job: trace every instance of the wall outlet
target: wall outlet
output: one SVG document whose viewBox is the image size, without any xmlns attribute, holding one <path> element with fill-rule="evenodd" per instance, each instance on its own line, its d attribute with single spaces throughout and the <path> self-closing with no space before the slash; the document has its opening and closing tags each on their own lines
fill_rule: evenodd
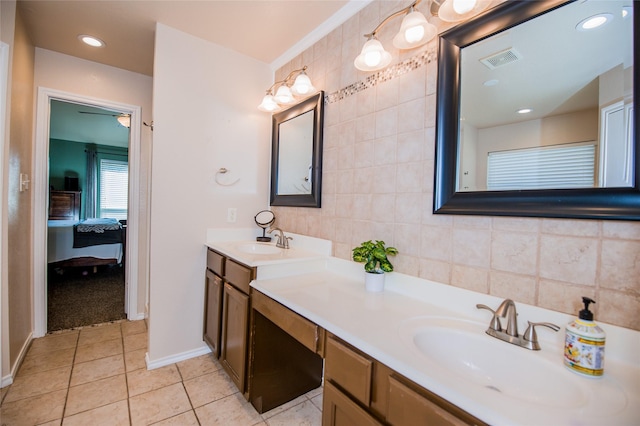
<svg viewBox="0 0 640 426">
<path fill-rule="evenodd" d="M 228 208 L 227 217 L 227 222 L 231 223 L 235 223 L 237 218 L 237 209 L 235 208 Z"/>
</svg>

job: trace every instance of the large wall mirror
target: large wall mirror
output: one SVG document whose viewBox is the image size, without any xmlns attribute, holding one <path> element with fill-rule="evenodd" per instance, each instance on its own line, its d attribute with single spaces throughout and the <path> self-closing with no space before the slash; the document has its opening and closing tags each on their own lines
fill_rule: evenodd
<svg viewBox="0 0 640 426">
<path fill-rule="evenodd" d="M 441 35 L 439 48 L 434 203 L 434 213 L 640 220 L 640 151 L 638 147 L 637 113 L 633 105 L 638 89 L 635 68 L 638 46 L 633 43 L 639 20 L 632 0 L 589 0 L 583 1 L 548 0 L 544 1 L 507 1 L 480 16 Z M 605 23 L 592 29 L 583 28 L 582 24 L 595 15 Z"/>
<path fill-rule="evenodd" d="M 321 207 L 322 150 L 324 99 L 324 92 L 321 92 L 288 109 L 273 115 L 272 122 L 272 153 L 271 176 L 271 205 L 278 206 Z"/>
</svg>

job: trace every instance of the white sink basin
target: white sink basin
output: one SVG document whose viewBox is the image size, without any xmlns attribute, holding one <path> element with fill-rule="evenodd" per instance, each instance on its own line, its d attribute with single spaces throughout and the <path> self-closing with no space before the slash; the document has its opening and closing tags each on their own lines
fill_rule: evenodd
<svg viewBox="0 0 640 426">
<path fill-rule="evenodd" d="M 425 358 L 430 370 L 437 369 L 464 382 L 468 385 L 474 384 L 485 390 L 544 407 L 571 408 L 580 407 L 589 403 L 589 396 L 583 389 L 583 379 L 564 369 L 560 353 L 554 363 L 537 351 L 531 351 L 499 340 L 485 334 L 486 325 L 469 321 L 436 317 L 422 317 L 407 321 L 401 326 L 400 333 L 403 340 L 417 355 Z"/>
<path fill-rule="evenodd" d="M 282 249 L 270 244 L 253 243 L 247 243 L 237 246 L 238 250 L 244 253 L 258 255 L 271 255 L 281 253 Z"/>
</svg>

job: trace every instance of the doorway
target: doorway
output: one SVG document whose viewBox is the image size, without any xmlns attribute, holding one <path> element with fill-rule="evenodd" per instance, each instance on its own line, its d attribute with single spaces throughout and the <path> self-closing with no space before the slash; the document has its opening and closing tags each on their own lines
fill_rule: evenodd
<svg viewBox="0 0 640 426">
<path fill-rule="evenodd" d="M 47 224 L 47 331 L 51 332 L 125 319 L 125 278 L 124 274 L 128 207 L 128 184 L 129 114 L 66 101 L 50 100 L 48 197 L 49 205 Z"/>
<path fill-rule="evenodd" d="M 36 134 L 34 176 L 34 337 L 41 337 L 47 333 L 47 274 L 48 270 L 47 253 L 47 222 L 49 210 L 49 163 L 50 119 L 52 102 L 62 102 L 110 111 L 118 115 L 128 115 L 130 124 L 128 159 L 128 212 L 126 220 L 127 230 L 124 242 L 126 246 L 124 257 L 125 297 L 124 306 L 127 318 L 131 320 L 144 318 L 144 313 L 138 312 L 138 262 L 136 254 L 138 249 L 138 210 L 140 143 L 140 107 L 43 88 L 39 88 L 36 115 Z"/>
</svg>

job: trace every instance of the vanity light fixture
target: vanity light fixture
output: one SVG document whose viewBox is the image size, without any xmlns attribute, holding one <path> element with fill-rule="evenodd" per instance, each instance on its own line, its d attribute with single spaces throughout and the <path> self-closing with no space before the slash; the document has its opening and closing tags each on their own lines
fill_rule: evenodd
<svg viewBox="0 0 640 426">
<path fill-rule="evenodd" d="M 587 31 L 592 30 L 598 28 L 602 26 L 613 19 L 613 15 L 608 13 L 602 13 L 586 18 L 578 23 L 576 27 L 577 31 Z"/>
<path fill-rule="evenodd" d="M 480 13 L 488 8 L 492 0 L 433 0 L 431 6 L 430 11 L 432 15 L 436 16 L 441 20 L 445 22 L 456 22 L 468 19 Z"/>
<path fill-rule="evenodd" d="M 411 49 L 423 45 L 435 37 L 437 33 L 437 29 L 433 24 L 429 23 L 424 15 L 415 8 L 422 0 L 415 0 L 411 5 L 388 16 L 370 33 L 364 35 L 368 40 L 364 45 L 360 54 L 354 61 L 355 67 L 362 71 L 375 71 L 386 67 L 391 61 L 391 54 L 385 50 L 381 43 L 376 37 L 377 32 L 387 23 L 395 17 L 405 14 L 399 31 L 393 40 L 393 45 L 399 49 Z"/>
<path fill-rule="evenodd" d="M 81 34 L 77 36 L 79 40 L 88 45 L 94 47 L 103 47 L 105 46 L 105 42 L 96 37 L 84 34 Z"/>
<path fill-rule="evenodd" d="M 305 97 L 317 92 L 306 72 L 307 68 L 306 64 L 303 68 L 292 71 L 285 79 L 276 82 L 268 89 L 261 103 L 258 107 L 259 110 L 267 112 L 274 112 L 278 110 L 284 105 L 289 105 L 296 102 L 296 97 Z"/>
</svg>

